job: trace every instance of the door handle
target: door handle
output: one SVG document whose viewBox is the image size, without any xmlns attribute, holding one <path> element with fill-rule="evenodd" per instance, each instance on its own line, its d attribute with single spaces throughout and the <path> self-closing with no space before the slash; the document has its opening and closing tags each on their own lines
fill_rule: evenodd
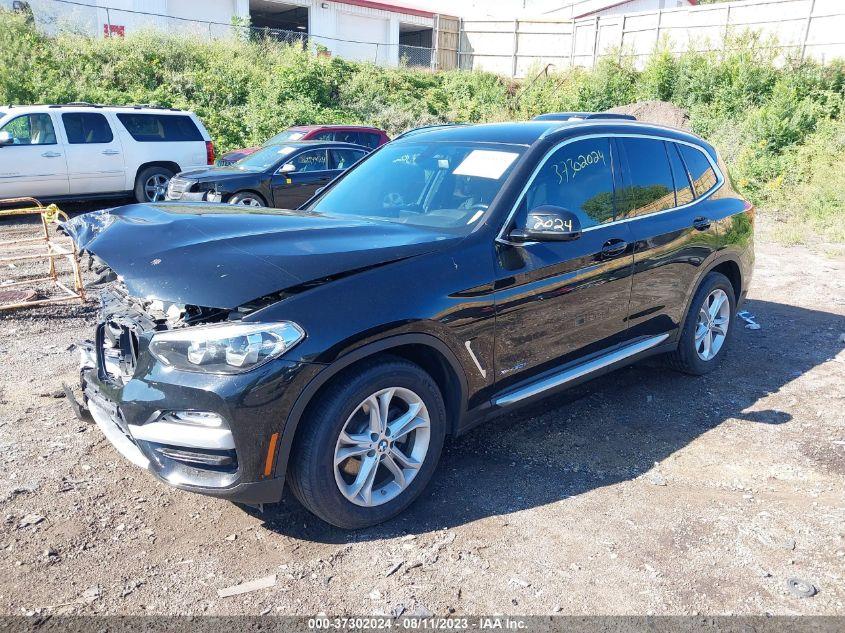
<svg viewBox="0 0 845 633">
<path fill-rule="evenodd" d="M 709 219 L 701 216 L 695 218 L 693 222 L 693 228 L 697 230 L 702 231 L 706 230 L 711 227 L 712 221 Z"/>
<path fill-rule="evenodd" d="M 601 250 L 601 257 L 605 259 L 616 257 L 623 254 L 627 250 L 628 244 L 626 241 L 617 238 L 613 238 L 604 243 Z"/>
<path fill-rule="evenodd" d="M 53 158 L 60 157 L 62 154 L 59 152 L 55 152 L 50 151 L 40 154 L 44 157 L 49 158 Z"/>
<path fill-rule="evenodd" d="M 101 152 L 104 155 L 110 156 L 114 155 L 118 155 L 120 152 L 117 150 L 105 150 Z"/>
</svg>

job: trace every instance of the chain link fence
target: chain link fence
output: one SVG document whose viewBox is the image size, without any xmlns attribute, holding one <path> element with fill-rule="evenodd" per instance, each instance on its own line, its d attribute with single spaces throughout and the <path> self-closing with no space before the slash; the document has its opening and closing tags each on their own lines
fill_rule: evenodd
<svg viewBox="0 0 845 633">
<path fill-rule="evenodd" d="M 289 30 L 240 24 L 234 19 L 224 23 L 222 14 L 215 20 L 204 20 L 103 6 L 95 6 L 89 2 L 73 0 L 0 0 L 0 8 L 27 13 L 39 29 L 48 35 L 71 34 L 90 37 L 122 37 L 136 32 L 153 31 L 176 35 L 208 39 L 237 38 L 258 40 L 265 39 L 310 49 L 318 54 L 335 55 L 349 60 L 366 61 L 385 66 L 433 67 L 435 56 L 432 48 L 393 43 L 360 41 L 310 34 L 302 30 Z"/>
</svg>

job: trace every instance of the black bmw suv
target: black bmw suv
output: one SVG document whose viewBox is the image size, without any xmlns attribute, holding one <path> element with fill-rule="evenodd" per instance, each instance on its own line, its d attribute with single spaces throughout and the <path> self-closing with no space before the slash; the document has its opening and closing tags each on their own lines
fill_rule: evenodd
<svg viewBox="0 0 845 633">
<path fill-rule="evenodd" d="M 84 402 L 99 427 L 124 456 L 175 487 L 253 505 L 280 501 L 285 480 L 308 510 L 337 527 L 358 528 L 387 520 L 410 504 L 432 478 L 446 435 L 463 433 L 491 417 L 639 359 L 660 353 L 677 370 L 703 375 L 721 362 L 752 274 L 754 208 L 735 193 L 714 148 L 685 132 L 629 121 L 587 120 L 493 124 L 432 129 L 389 143 L 365 158 L 297 211 L 204 204 L 141 204 L 80 216 L 66 226 L 102 274 L 102 318 L 93 341 L 81 345 Z"/>
</svg>

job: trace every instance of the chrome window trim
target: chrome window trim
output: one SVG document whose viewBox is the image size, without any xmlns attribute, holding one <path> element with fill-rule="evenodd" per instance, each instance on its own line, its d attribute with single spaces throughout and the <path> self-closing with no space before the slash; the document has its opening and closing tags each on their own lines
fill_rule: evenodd
<svg viewBox="0 0 845 633">
<path fill-rule="evenodd" d="M 515 246 L 529 246 L 539 242 L 512 242 L 506 238 L 505 231 L 512 221 L 528 190 L 541 170 L 552 155 L 564 146 L 574 142 L 598 138 L 642 138 L 680 144 L 690 146 L 704 155 L 716 175 L 717 181 L 715 185 L 703 195 L 694 198 L 691 202 L 645 215 L 627 218 L 583 228 L 582 233 L 597 229 L 651 217 L 684 209 L 709 197 L 724 185 L 725 178 L 718 166 L 709 154 L 696 144 L 688 141 L 650 134 L 638 133 L 598 133 L 578 136 L 566 139 L 552 147 L 546 154 L 534 170 L 509 213 L 498 234 L 495 241 L 503 244 Z M 693 178 L 688 173 L 691 183 Z M 684 160 L 684 168 L 688 170 Z"/>
</svg>

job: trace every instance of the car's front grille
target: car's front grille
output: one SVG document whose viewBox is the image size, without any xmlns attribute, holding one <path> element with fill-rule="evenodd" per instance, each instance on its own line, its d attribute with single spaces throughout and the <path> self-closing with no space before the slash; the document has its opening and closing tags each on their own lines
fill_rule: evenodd
<svg viewBox="0 0 845 633">
<path fill-rule="evenodd" d="M 168 186 L 167 193 L 168 198 L 177 199 L 190 190 L 194 183 L 191 181 L 178 177 L 174 177 L 170 179 Z"/>
</svg>

